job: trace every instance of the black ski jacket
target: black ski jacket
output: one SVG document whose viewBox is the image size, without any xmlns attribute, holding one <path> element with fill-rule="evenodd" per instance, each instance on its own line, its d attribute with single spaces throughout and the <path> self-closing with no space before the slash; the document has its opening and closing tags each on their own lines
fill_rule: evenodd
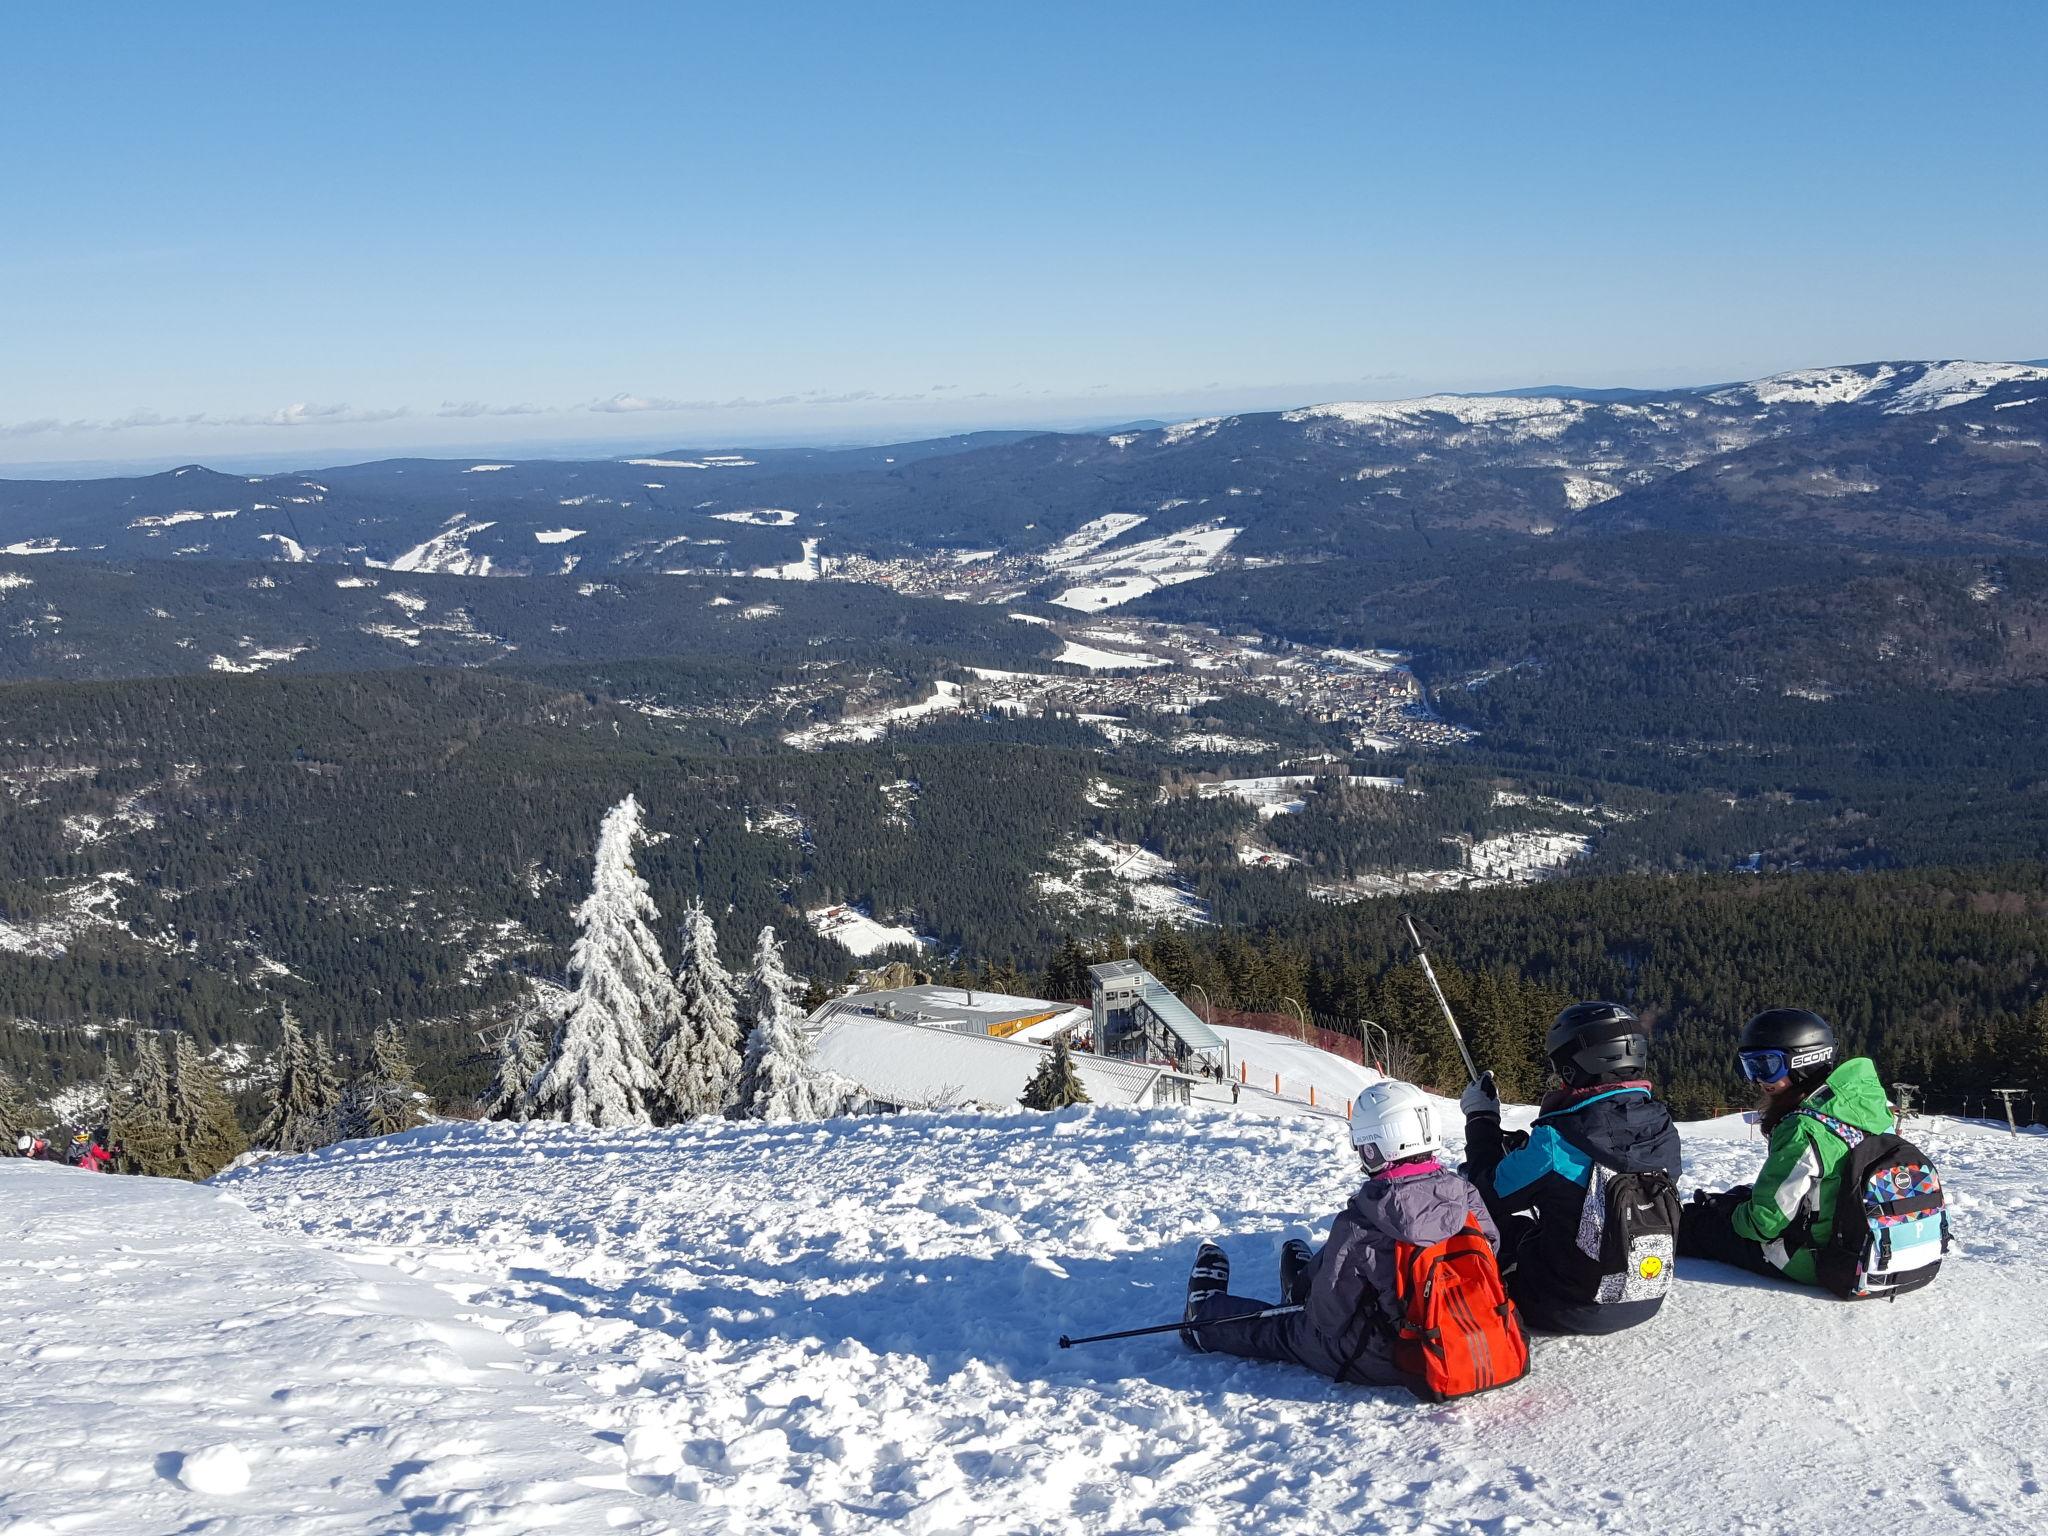
<svg viewBox="0 0 2048 1536">
<path fill-rule="evenodd" d="M 1577 1266 L 1571 1262 L 1596 1155 L 1614 1171 L 1643 1172 L 1660 1169 L 1676 1180 L 1680 1171 L 1680 1142 L 1668 1108 L 1641 1085 L 1620 1085 L 1590 1092 L 1539 1116 L 1529 1132 L 1503 1133 L 1498 1115 L 1473 1115 L 1467 1121 L 1468 1175 L 1483 1196 L 1502 1231 L 1501 1262 L 1515 1297 L 1531 1325 L 1571 1333 L 1611 1333 L 1654 1316 L 1662 1299 L 1598 1305 L 1569 1280 Z"/>
</svg>

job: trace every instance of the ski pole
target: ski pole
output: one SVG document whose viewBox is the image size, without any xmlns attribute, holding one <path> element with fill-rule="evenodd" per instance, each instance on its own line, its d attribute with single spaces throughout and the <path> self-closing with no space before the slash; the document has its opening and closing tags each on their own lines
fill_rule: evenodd
<svg viewBox="0 0 2048 1536">
<path fill-rule="evenodd" d="M 1435 975 L 1411 917 L 1404 915 L 1404 919 L 1416 948 L 1425 976 L 1447 1022 L 1471 1081 L 1477 1083 L 1480 1077 L 1455 1018 Z"/>
<path fill-rule="evenodd" d="M 1260 1311 L 1213 1318 L 1198 1319 L 1191 1322 L 1184 1320 L 1153 1326 L 1074 1338 L 1062 1334 L 1058 1341 L 1059 1348 L 1066 1349 L 1075 1345 L 1153 1335 L 1180 1330 L 1189 1327 L 1206 1327 L 1221 1323 L 1255 1320 L 1297 1313 L 1304 1310 L 1303 1305 L 1296 1304 L 1270 1308 Z"/>
</svg>

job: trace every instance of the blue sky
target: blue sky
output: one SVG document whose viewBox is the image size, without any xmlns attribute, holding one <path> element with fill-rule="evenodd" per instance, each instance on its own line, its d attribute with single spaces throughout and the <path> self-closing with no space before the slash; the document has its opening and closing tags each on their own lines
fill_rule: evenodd
<svg viewBox="0 0 2048 1536">
<path fill-rule="evenodd" d="M 83 1 L 0 18 L 0 463 L 263 458 L 309 464 L 360 451 L 849 440 L 986 425 L 1092 422 L 1534 383 L 1693 383 L 1873 357 L 2033 357 L 2048 353 L 2048 113 L 2040 105 L 2048 7 L 1901 5 L 723 5 L 98 5 Z"/>
</svg>

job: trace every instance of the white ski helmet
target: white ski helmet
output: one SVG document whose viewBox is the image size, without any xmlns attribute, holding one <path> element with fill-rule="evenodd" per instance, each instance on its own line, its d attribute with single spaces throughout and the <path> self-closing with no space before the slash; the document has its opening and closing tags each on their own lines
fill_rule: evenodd
<svg viewBox="0 0 2048 1536">
<path fill-rule="evenodd" d="M 29 1153 L 34 1147 L 35 1139 L 32 1134 L 24 1133 L 17 1138 L 17 1150 L 23 1154 Z"/>
<path fill-rule="evenodd" d="M 1350 1136 L 1367 1168 L 1375 1171 L 1389 1164 L 1439 1151 L 1442 1147 L 1435 1108 L 1421 1090 L 1405 1082 L 1389 1080 L 1367 1086 L 1354 1100 L 1350 1120 Z"/>
</svg>

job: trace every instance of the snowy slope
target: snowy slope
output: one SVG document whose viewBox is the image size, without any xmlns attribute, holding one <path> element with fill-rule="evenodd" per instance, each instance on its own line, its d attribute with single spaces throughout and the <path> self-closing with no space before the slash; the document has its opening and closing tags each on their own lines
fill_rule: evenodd
<svg viewBox="0 0 2048 1536">
<path fill-rule="evenodd" d="M 201 1529 L 224 1536 L 472 1529 L 495 1532 L 687 1529 L 672 1509 L 659 1518 L 628 1478 L 629 1451 L 585 1422 L 591 1387 L 578 1379 L 538 1377 L 514 1338 L 543 1320 L 472 1305 L 457 1275 L 422 1276 L 410 1260 L 395 1269 L 369 1244 L 347 1245 L 346 1256 L 321 1251 L 288 1221 L 266 1230 L 231 1196 L 170 1181 L 96 1176 L 10 1158 L 0 1162 L 0 1509 L 0 1532 L 29 1536 L 76 1530 L 136 1535 Z"/>
<path fill-rule="evenodd" d="M 1541 1340 L 1529 1382 L 1451 1409 L 1331 1383 L 1292 1369 L 1187 1355 L 1169 1336 L 1059 1352 L 1054 1338 L 1173 1317 L 1197 1241 L 1226 1234 L 1246 1294 L 1263 1290 L 1288 1226 L 1323 1220 L 1353 1184 L 1341 1125 L 1169 1112 L 1081 1111 L 600 1134 L 554 1128 L 454 1127 L 270 1163 L 227 1182 L 278 1238 L 383 1259 L 395 1273 L 477 1286 L 469 1305 L 508 1317 L 523 1369 L 589 1393 L 583 1423 L 536 1463 L 551 1472 L 598 1438 L 629 1434 L 646 1512 L 678 1521 L 708 1512 L 728 1531 L 1287 1532 L 1918 1532 L 2040 1529 L 2044 1394 L 2047 1138 L 1943 1121 L 1920 1137 L 1947 1167 L 1964 1245 L 1930 1295 L 1867 1309 L 1698 1264 L 1654 1327 L 1603 1341 Z M 1762 1146 L 1738 1119 L 1686 1128 L 1689 1174 L 1720 1186 L 1752 1174 Z M 45 1401 L 97 1367 L 51 1360 L 31 1400 Z M 376 1422 L 385 1409 L 290 1404 L 314 1422 Z M 58 1222 L 60 1253 L 86 1223 Z"/>
<path fill-rule="evenodd" d="M 1295 1039 L 1244 1028 L 1218 1025 L 1213 1026 L 1229 1045 L 1232 1067 L 1244 1066 L 1245 1080 L 1254 1086 L 1276 1091 L 1286 1098 L 1305 1099 L 1313 1086 L 1317 1104 L 1341 1111 L 1360 1089 L 1380 1079 L 1380 1073 Z"/>
</svg>

